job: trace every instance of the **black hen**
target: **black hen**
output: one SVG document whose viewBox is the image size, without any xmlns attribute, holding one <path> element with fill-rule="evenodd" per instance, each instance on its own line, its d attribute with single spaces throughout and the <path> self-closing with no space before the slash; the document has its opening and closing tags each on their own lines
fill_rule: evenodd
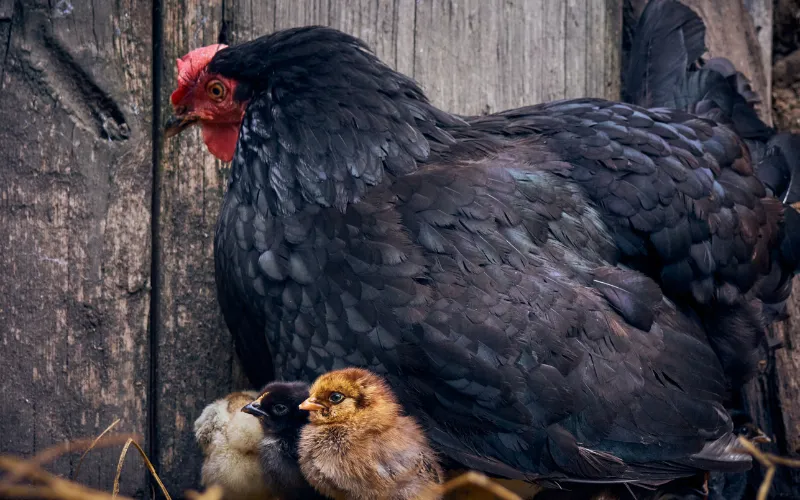
<svg viewBox="0 0 800 500">
<path fill-rule="evenodd" d="M 749 457 L 733 452 L 732 420 L 723 407 L 728 388 L 721 364 L 702 322 L 704 307 L 725 309 L 753 335 L 762 326 L 757 306 L 742 298 L 775 270 L 784 229 L 783 207 L 754 174 L 749 149 L 730 127 L 680 110 L 655 109 L 595 99 L 560 101 L 479 117 L 461 118 L 434 108 L 414 81 L 386 67 L 359 40 L 327 27 L 307 27 L 282 31 L 216 53 L 207 65 L 189 65 L 194 73 L 183 75 L 182 86 L 229 84 L 236 101 L 247 103 L 214 245 L 218 288 L 227 323 L 236 326 L 240 314 L 253 320 L 247 330 L 232 328 L 251 379 L 259 383 L 271 376 L 260 362 L 271 350 L 279 377 L 310 380 L 324 372 L 355 364 L 385 376 L 405 408 L 426 427 L 431 443 L 444 457 L 463 466 L 510 478 L 608 482 L 631 481 L 656 483 L 706 470 L 734 471 L 749 467 Z M 184 90 L 175 106 L 181 128 L 198 116 Z"/>
<path fill-rule="evenodd" d="M 300 430 L 308 421 L 308 412 L 300 409 L 299 405 L 308 397 L 309 386 L 301 382 L 274 382 L 267 385 L 259 398 L 244 407 L 241 411 L 256 416 L 262 424 L 265 436 L 260 446 L 260 456 L 265 480 L 270 491 L 278 498 L 286 500 L 324 499 L 308 483 L 302 474 L 298 462 L 298 447 Z"/>
</svg>

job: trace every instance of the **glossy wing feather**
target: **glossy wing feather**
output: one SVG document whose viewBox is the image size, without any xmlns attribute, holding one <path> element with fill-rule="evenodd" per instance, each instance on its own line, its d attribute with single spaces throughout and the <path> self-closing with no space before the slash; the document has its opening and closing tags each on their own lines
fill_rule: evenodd
<svg viewBox="0 0 800 500">
<path fill-rule="evenodd" d="M 689 296 L 701 304 L 737 302 L 770 267 L 770 251 L 777 239 L 781 211 L 778 202 L 769 196 L 753 173 L 746 148 L 737 137 L 724 127 L 676 110 L 646 110 L 630 105 L 588 99 L 553 103 L 501 113 L 508 121 L 503 125 L 485 125 L 477 118 L 472 125 L 493 134 L 517 137 L 537 133 L 548 138 L 548 148 L 572 166 L 563 173 L 577 183 L 598 207 L 613 236 L 621 260 L 657 279 L 672 297 Z M 737 291 L 731 295 L 729 284 L 735 285 Z"/>
</svg>

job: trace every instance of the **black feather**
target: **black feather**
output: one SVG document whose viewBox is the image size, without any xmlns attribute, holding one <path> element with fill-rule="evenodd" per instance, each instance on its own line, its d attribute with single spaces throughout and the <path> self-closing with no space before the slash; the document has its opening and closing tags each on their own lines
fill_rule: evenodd
<svg viewBox="0 0 800 500">
<path fill-rule="evenodd" d="M 614 267 L 607 267 L 594 270 L 594 284 L 618 312 L 632 325 L 644 331 L 649 331 L 655 316 L 653 310 L 660 304 L 662 297 L 660 288 L 653 280 L 637 272 Z"/>
<path fill-rule="evenodd" d="M 672 105 L 674 90 L 682 86 L 688 67 L 699 58 L 705 50 L 705 27 L 697 15 L 689 8 L 674 0 L 650 0 L 643 12 L 636 27 L 636 34 L 630 52 L 630 61 L 626 72 L 623 97 L 626 101 L 647 107 L 679 107 Z"/>
</svg>

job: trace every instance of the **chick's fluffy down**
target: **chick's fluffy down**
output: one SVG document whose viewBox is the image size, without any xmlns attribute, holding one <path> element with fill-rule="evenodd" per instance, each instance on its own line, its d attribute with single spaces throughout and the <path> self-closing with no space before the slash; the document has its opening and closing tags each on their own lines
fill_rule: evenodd
<svg viewBox="0 0 800 500">
<path fill-rule="evenodd" d="M 257 419 L 251 415 L 241 412 L 241 408 L 258 397 L 258 393 L 253 391 L 243 391 L 230 394 L 208 405 L 195 422 L 194 427 L 196 439 L 205 456 L 201 474 L 202 485 L 206 487 L 216 483 L 224 489 L 224 499 L 263 500 L 272 498 L 263 478 L 259 458 L 259 444 L 264 436 L 261 426 Z"/>
<path fill-rule="evenodd" d="M 407 416 L 388 385 L 380 376 L 360 368 L 347 368 L 322 375 L 312 385 L 307 403 L 318 408 L 312 411 L 309 424 L 302 429 L 299 447 L 299 459 L 300 467 L 308 482 L 322 493 L 332 498 L 396 500 L 406 500 L 437 497 L 432 487 L 442 481 L 442 472 L 435 454 L 430 447 L 422 430 L 412 417 Z M 336 393 L 340 399 L 331 398 Z"/>
</svg>

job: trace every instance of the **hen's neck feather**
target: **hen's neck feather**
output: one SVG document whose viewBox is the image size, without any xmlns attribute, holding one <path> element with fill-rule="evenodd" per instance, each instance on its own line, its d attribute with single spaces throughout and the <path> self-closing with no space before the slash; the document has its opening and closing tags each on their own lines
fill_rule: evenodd
<svg viewBox="0 0 800 500">
<path fill-rule="evenodd" d="M 386 66 L 357 39 L 328 28 L 311 27 L 281 32 L 221 51 L 210 64 L 210 70 L 238 81 L 237 97 L 249 100 L 232 166 L 232 178 L 245 195 L 255 196 L 257 190 L 266 190 L 270 210 L 277 215 L 293 214 L 307 204 L 344 209 L 348 204 L 361 200 L 367 189 L 390 177 L 410 174 L 435 151 L 456 142 L 447 129 L 466 125 L 461 119 L 439 110 L 431 104 L 414 81 Z"/>
</svg>

